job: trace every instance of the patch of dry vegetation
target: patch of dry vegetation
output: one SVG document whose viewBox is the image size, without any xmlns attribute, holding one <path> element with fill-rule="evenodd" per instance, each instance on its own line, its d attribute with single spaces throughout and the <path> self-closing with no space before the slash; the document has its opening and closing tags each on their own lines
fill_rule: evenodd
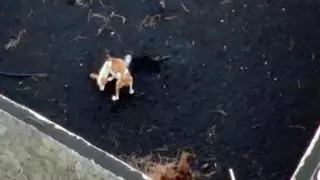
<svg viewBox="0 0 320 180">
<path fill-rule="evenodd" d="M 185 152 L 180 153 L 180 158 L 175 158 L 161 157 L 160 155 L 154 156 L 153 154 L 143 157 L 136 157 L 135 155 L 122 157 L 136 168 L 142 171 L 154 180 L 188 180 L 201 179 L 201 173 L 197 171 L 193 171 L 191 168 L 191 163 L 195 157 L 195 155 L 191 153 Z"/>
</svg>

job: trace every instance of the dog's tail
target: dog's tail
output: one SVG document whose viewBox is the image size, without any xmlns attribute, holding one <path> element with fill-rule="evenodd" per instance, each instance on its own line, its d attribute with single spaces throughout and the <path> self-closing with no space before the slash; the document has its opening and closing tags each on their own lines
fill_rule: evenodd
<svg viewBox="0 0 320 180">
<path fill-rule="evenodd" d="M 125 55 L 124 59 L 126 63 L 127 67 L 129 67 L 130 63 L 131 65 L 132 59 L 132 55 L 128 54 L 126 55 Z"/>
</svg>

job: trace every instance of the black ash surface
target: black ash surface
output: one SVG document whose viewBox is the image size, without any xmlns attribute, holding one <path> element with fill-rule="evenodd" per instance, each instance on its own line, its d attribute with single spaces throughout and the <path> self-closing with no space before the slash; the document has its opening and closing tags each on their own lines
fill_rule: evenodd
<svg viewBox="0 0 320 180">
<path fill-rule="evenodd" d="M 78 1 L 46 0 L 41 1 L 3 0 L 0 6 L 0 43 L 3 47 L 0 51 L 0 71 L 28 73 L 35 72 L 48 73 L 48 78 L 32 78 L 0 76 L 1 93 L 42 113 L 51 119 L 92 142 L 100 148 L 118 155 L 135 153 L 142 156 L 154 152 L 174 156 L 179 149 L 194 149 L 200 165 L 208 163 L 212 166 L 217 162 L 217 173 L 213 176 L 224 180 L 227 173 L 225 168 L 232 167 L 238 179 L 288 179 L 314 132 L 320 115 L 320 75 L 319 71 L 320 33 L 319 18 L 320 2 L 311 0 L 301 1 L 296 0 L 286 1 L 265 0 L 224 2 L 203 0 L 166 1 L 164 8 L 158 1 L 128 1 L 124 0 L 94 1 L 96 3 L 82 4 Z M 134 87 L 136 94 L 132 96 L 128 95 L 127 90 L 123 90 L 119 102 L 111 102 L 114 84 L 109 84 L 107 92 L 99 92 L 97 87 L 89 77 L 89 73 L 99 69 L 107 49 L 112 55 L 121 56 L 128 52 L 134 52 L 132 71 L 135 79 Z M 23 29 L 25 30 L 16 46 L 6 49 L 9 39 L 16 40 Z M 167 59 L 159 62 L 151 60 L 158 56 L 171 56 Z M 99 18 L 95 13 L 108 18 Z"/>
</svg>

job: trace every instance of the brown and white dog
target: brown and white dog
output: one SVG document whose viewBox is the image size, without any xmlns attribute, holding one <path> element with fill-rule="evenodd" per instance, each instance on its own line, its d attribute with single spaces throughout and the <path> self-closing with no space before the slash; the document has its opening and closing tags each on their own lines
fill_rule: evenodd
<svg viewBox="0 0 320 180">
<path fill-rule="evenodd" d="M 117 101 L 119 98 L 119 93 L 120 89 L 124 87 L 129 86 L 129 93 L 132 94 L 134 93 L 133 86 L 133 79 L 131 74 L 128 68 L 132 60 L 132 56 L 131 55 L 127 55 L 123 58 L 125 59 L 108 56 L 103 65 L 100 69 L 99 74 L 95 73 L 90 73 L 90 78 L 96 80 L 96 82 L 99 87 L 99 91 L 104 91 L 106 83 L 110 81 L 111 81 L 115 78 L 117 80 L 115 90 L 115 95 L 111 96 L 113 101 Z M 111 75 L 111 77 L 108 76 Z"/>
</svg>

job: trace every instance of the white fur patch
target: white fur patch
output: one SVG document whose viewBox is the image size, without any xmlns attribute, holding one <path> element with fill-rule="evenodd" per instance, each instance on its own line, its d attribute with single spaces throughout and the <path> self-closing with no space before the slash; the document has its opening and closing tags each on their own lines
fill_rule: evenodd
<svg viewBox="0 0 320 180">
<path fill-rule="evenodd" d="M 99 87 L 100 91 L 103 91 L 105 86 L 105 82 L 104 84 L 102 81 L 103 78 L 107 78 L 110 72 L 111 66 L 111 61 L 106 61 L 101 68 L 99 72 L 98 78 L 97 79 L 97 83 Z"/>
</svg>

